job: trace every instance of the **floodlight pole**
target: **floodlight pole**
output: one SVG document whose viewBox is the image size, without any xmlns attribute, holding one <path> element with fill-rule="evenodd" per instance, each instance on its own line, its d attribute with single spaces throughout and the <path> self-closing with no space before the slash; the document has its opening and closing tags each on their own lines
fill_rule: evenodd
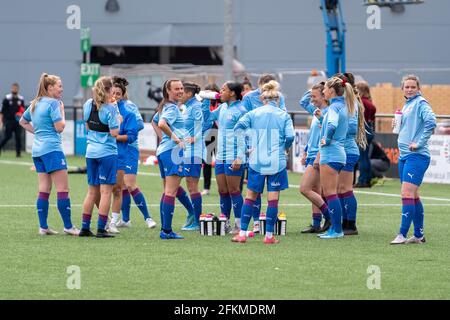
<svg viewBox="0 0 450 320">
<path fill-rule="evenodd" d="M 234 80 L 233 75 L 233 60 L 234 56 L 233 35 L 233 9 L 232 0 L 224 0 L 224 33 L 223 56 L 223 61 L 224 73 L 225 81 Z"/>
</svg>

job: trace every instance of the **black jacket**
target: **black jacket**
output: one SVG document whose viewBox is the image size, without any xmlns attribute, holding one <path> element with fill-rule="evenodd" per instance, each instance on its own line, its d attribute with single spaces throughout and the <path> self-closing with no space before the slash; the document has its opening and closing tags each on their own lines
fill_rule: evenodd
<svg viewBox="0 0 450 320">
<path fill-rule="evenodd" d="M 10 93 L 5 96 L 2 103 L 2 107 L 0 111 L 3 115 L 3 122 L 7 123 L 8 122 L 14 122 L 19 120 L 17 119 L 16 118 L 16 113 L 20 112 L 23 113 L 25 109 L 25 103 L 24 98 L 20 95 L 16 95 L 14 96 Z"/>
</svg>

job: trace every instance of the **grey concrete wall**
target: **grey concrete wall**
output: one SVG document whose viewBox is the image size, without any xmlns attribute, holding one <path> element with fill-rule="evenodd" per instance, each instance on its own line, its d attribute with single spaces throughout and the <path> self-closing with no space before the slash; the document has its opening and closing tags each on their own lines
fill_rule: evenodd
<svg viewBox="0 0 450 320">
<path fill-rule="evenodd" d="M 167 45 L 196 46 L 221 45 L 223 38 L 223 0 L 118 0 L 121 8 L 118 13 L 107 13 L 104 8 L 107 0 L 1 0 L 0 5 L 0 93 L 8 91 L 11 83 L 18 81 L 21 85 L 23 95 L 29 100 L 33 98 L 40 73 L 47 72 L 61 75 L 65 88 L 65 103 L 70 103 L 79 89 L 79 66 L 82 57 L 79 47 L 79 31 L 66 29 L 66 8 L 73 3 L 81 7 L 82 25 L 91 27 L 93 45 Z M 356 70 L 372 83 L 389 81 L 398 82 L 402 73 L 407 69 L 418 72 L 426 83 L 448 83 L 450 66 L 450 44 L 448 40 L 450 32 L 450 0 L 426 0 L 425 4 L 408 6 L 403 14 L 394 14 L 387 8 L 382 9 L 381 30 L 368 30 L 366 26 L 367 13 L 362 0 L 342 0 L 347 30 L 347 65 L 349 70 Z M 295 1 L 291 0 L 242 0 L 235 2 L 235 42 L 239 59 L 251 71 L 294 69 L 305 70 L 325 68 L 325 34 L 318 0 Z M 297 88 L 300 92 L 306 85 L 290 83 L 287 87 Z"/>
</svg>

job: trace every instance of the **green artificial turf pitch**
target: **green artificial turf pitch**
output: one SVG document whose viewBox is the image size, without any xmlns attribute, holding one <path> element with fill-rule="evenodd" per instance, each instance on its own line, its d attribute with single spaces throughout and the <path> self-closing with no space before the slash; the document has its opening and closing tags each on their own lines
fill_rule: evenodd
<svg viewBox="0 0 450 320">
<path fill-rule="evenodd" d="M 279 208 L 287 214 L 287 236 L 277 237 L 282 241 L 277 245 L 264 245 L 260 235 L 244 244 L 230 243 L 230 237 L 205 237 L 196 232 L 183 232 L 184 240 L 163 241 L 159 239 L 159 204 L 162 188 L 157 167 L 141 167 L 137 182 L 145 195 L 152 216 L 158 223 L 157 228 L 148 230 L 138 209 L 133 206 L 131 212 L 132 228 L 123 230 L 115 239 L 80 238 L 62 235 L 63 225 L 56 208 L 55 190 L 50 197 L 49 226 L 62 233 L 56 236 L 39 236 L 35 206 L 37 191 L 37 176 L 30 168 L 32 160 L 29 154 L 17 160 L 12 153 L 6 152 L 0 158 L 0 299 L 275 299 L 450 299 L 450 199 L 450 185 L 425 184 L 420 188 L 425 210 L 425 231 L 427 243 L 423 245 L 388 245 L 398 231 L 401 215 L 400 185 L 398 180 L 386 181 L 384 185 L 356 192 L 359 205 L 357 223 L 360 235 L 322 241 L 314 235 L 302 235 L 298 231 L 310 223 L 311 208 L 306 199 L 298 193 L 301 174 L 289 173 L 291 187 L 282 193 Z M 76 226 L 81 226 L 81 205 L 87 190 L 86 175 L 75 174 L 69 176 L 72 219 Z M 211 195 L 203 197 L 204 211 L 217 213 L 219 209 L 217 189 L 213 180 Z M 186 215 L 184 208 L 176 201 L 173 230 L 179 231 Z M 70 265 L 80 269 L 80 289 L 69 289 L 72 275 Z M 71 167 L 84 165 L 84 158 L 68 157 L 68 163 Z M 91 225 L 96 228 L 97 216 L 95 211 Z M 267 208 L 263 197 L 263 211 Z"/>
</svg>

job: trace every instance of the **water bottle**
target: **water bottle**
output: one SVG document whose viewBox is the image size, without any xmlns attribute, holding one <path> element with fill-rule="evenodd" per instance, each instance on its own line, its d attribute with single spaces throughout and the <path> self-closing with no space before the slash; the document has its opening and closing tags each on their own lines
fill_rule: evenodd
<svg viewBox="0 0 450 320">
<path fill-rule="evenodd" d="M 199 97 L 203 99 L 217 100 L 220 99 L 220 93 L 218 93 L 214 91 L 200 91 L 198 94 Z"/>
<path fill-rule="evenodd" d="M 201 214 L 199 218 L 200 226 L 200 233 L 201 235 L 205 235 L 206 233 L 206 228 L 205 219 L 206 215 L 205 214 Z"/>
<path fill-rule="evenodd" d="M 282 212 L 278 215 L 277 226 L 277 234 L 280 235 L 286 235 L 286 226 L 287 222 L 286 215 L 284 212 Z"/>
<path fill-rule="evenodd" d="M 402 113 L 401 110 L 396 110 L 394 117 L 395 121 L 395 125 L 393 129 L 393 133 L 398 134 L 400 131 L 402 117 Z"/>
<path fill-rule="evenodd" d="M 220 236 L 225 236 L 225 227 L 227 219 L 227 218 L 224 214 L 220 214 L 219 218 L 218 219 L 217 228 L 217 232 L 216 234 Z"/>
<path fill-rule="evenodd" d="M 263 212 L 261 212 L 260 217 L 260 234 L 265 235 L 266 233 L 266 214 Z"/>
<path fill-rule="evenodd" d="M 214 235 L 213 228 L 213 221 L 214 215 L 212 214 L 207 214 L 205 218 L 206 230 L 206 235 L 208 236 L 212 236 Z"/>
</svg>

